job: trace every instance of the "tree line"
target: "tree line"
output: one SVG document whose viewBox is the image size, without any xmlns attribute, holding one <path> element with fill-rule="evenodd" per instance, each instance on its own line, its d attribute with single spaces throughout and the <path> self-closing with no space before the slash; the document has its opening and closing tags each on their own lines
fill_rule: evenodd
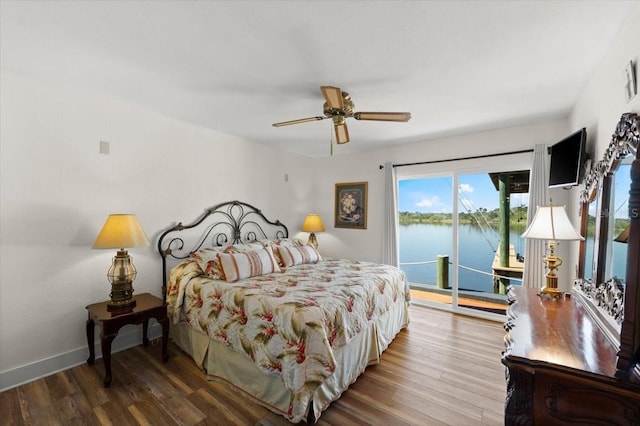
<svg viewBox="0 0 640 426">
<path fill-rule="evenodd" d="M 451 224 L 453 220 L 453 213 L 430 213 L 401 211 L 399 214 L 399 225 L 420 224 Z M 484 208 L 479 208 L 473 212 L 460 212 L 458 222 L 465 224 L 477 224 L 480 219 L 483 224 L 488 223 L 497 225 L 501 222 L 499 208 L 491 210 Z M 519 206 L 510 209 L 510 223 L 517 222 L 526 224 L 527 216 L 527 207 Z"/>
<path fill-rule="evenodd" d="M 422 224 L 452 224 L 453 218 L 451 213 L 430 213 L 401 211 L 399 214 L 399 225 Z M 481 220 L 483 226 L 486 222 L 492 225 L 499 226 L 500 220 L 499 208 L 491 210 L 484 208 L 479 208 L 474 212 L 460 212 L 458 222 L 462 224 L 481 225 L 477 222 Z M 527 219 L 527 207 L 519 206 L 510 209 L 510 224 L 518 223 L 526 227 Z M 614 218 L 614 234 L 617 235 L 629 224 L 629 219 Z M 588 217 L 587 237 L 592 237 L 595 227 L 596 218 L 590 214 Z"/>
</svg>

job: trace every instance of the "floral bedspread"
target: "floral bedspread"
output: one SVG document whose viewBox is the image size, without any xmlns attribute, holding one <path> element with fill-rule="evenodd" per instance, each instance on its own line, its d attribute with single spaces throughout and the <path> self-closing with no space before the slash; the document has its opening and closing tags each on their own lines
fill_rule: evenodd
<svg viewBox="0 0 640 426">
<path fill-rule="evenodd" d="M 193 261 L 186 261 L 172 269 L 168 285 L 167 296 L 169 314 L 174 322 L 184 319 L 190 326 L 249 358 L 265 373 L 281 375 L 285 386 L 297 398 L 309 400 L 317 386 L 334 372 L 335 366 L 333 349 L 344 345 L 379 316 L 387 312 L 394 303 L 408 301 L 410 296 L 404 272 L 391 266 L 346 260 L 325 260 L 315 264 L 304 264 L 291 267 L 282 272 L 259 276 L 233 283 L 212 279 L 205 275 Z M 299 405 L 300 401 L 292 401 L 292 406 Z"/>
</svg>

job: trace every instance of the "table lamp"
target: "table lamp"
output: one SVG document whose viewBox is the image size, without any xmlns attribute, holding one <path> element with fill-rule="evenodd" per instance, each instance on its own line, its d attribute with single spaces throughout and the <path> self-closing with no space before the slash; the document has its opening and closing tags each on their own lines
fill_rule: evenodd
<svg viewBox="0 0 640 426">
<path fill-rule="evenodd" d="M 583 240 L 584 238 L 576 231 L 568 217 L 565 210 L 565 206 L 538 206 L 537 210 L 532 222 L 522 235 L 523 238 L 548 240 L 549 254 L 542 257 L 548 271 L 546 277 L 546 285 L 541 290 L 539 294 L 553 299 L 565 296 L 558 288 L 558 278 L 556 272 L 557 268 L 562 264 L 562 259 L 555 255 L 556 241 L 563 240 Z"/>
<path fill-rule="evenodd" d="M 318 247 L 317 238 L 316 240 L 315 232 L 324 232 L 325 230 L 323 223 L 319 215 L 315 214 L 308 214 L 306 217 L 301 230 L 303 232 L 310 232 L 308 243 L 317 249 Z"/>
<path fill-rule="evenodd" d="M 133 292 L 132 284 L 137 274 L 136 270 L 129 255 L 125 248 L 149 246 L 150 242 L 134 214 L 113 214 L 108 217 L 94 243 L 92 249 L 118 249 L 117 253 L 107 274 L 112 286 L 110 296 L 110 300 L 107 304 L 107 310 L 112 311 L 126 310 L 135 307 L 135 301 L 132 296 Z"/>
<path fill-rule="evenodd" d="M 614 240 L 614 241 L 624 243 L 628 243 L 629 234 L 630 228 L 630 224 L 625 227 L 625 228 Z"/>
</svg>

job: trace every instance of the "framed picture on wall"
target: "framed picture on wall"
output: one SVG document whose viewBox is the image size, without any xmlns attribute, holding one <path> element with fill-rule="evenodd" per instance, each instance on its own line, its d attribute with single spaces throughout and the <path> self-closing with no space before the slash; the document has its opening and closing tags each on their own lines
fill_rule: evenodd
<svg viewBox="0 0 640 426">
<path fill-rule="evenodd" d="M 336 183 L 335 188 L 335 209 L 334 226 L 338 228 L 367 229 L 367 182 L 353 182 L 351 183 Z"/>
</svg>

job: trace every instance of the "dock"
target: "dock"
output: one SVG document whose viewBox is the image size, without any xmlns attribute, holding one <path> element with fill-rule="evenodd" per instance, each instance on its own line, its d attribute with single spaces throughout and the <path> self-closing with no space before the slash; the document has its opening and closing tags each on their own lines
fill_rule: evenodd
<svg viewBox="0 0 640 426">
<path fill-rule="evenodd" d="M 506 289 L 510 283 L 509 278 L 517 278 L 521 280 L 523 276 L 524 266 L 524 262 L 520 261 L 517 257 L 514 246 L 510 244 L 509 249 L 508 266 L 501 266 L 500 257 L 500 250 L 497 251 L 492 264 L 492 269 L 494 276 L 494 292 L 501 294 L 506 294 Z"/>
<path fill-rule="evenodd" d="M 458 297 L 458 306 L 481 310 L 501 314 L 506 313 L 507 305 L 506 299 L 503 301 L 498 300 L 492 301 L 481 299 L 472 295 L 466 296 L 462 295 Z M 451 293 L 447 294 L 440 292 L 430 291 L 426 289 L 418 288 L 412 288 L 410 292 L 413 300 L 417 299 L 451 305 L 453 302 Z"/>
</svg>

